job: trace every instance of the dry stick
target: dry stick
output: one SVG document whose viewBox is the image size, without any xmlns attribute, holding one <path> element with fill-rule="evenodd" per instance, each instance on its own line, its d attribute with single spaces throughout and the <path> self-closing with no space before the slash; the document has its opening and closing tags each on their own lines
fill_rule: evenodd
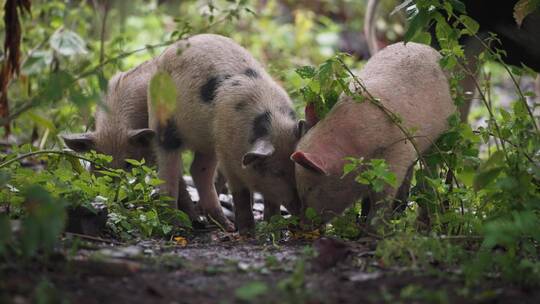
<svg viewBox="0 0 540 304">
<path fill-rule="evenodd" d="M 110 239 L 104 239 L 102 238 L 89 235 L 76 233 L 70 232 L 65 232 L 64 234 L 67 236 L 71 236 L 98 242 L 107 243 L 111 243 L 115 245 L 126 245 L 126 243 L 125 243 Z"/>
</svg>

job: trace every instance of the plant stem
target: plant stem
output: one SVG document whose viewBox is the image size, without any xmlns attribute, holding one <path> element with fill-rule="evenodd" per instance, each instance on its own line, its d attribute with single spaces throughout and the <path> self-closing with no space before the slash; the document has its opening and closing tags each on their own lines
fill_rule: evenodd
<svg viewBox="0 0 540 304">
<path fill-rule="evenodd" d="M 30 157 L 43 154 L 53 154 L 67 156 L 72 157 L 86 161 L 91 163 L 97 166 L 106 171 L 113 172 L 113 171 L 89 159 L 72 153 L 67 151 L 51 150 L 38 150 L 40 151 L 35 151 L 24 154 L 17 157 L 9 160 L 0 164 L 0 169 L 6 167 L 11 164 L 20 160 Z"/>
<path fill-rule="evenodd" d="M 517 90 L 519 96 L 520 96 L 519 100 L 523 103 L 531 119 L 533 126 L 538 133 L 540 131 L 533 113 L 529 106 L 525 97 L 518 83 L 510 69 L 507 64 L 503 62 L 499 55 L 492 50 L 484 41 L 484 40 L 479 37 L 475 34 L 473 37 L 478 40 L 484 49 L 488 51 L 492 56 L 496 58 L 498 62 L 502 65 L 510 77 L 513 83 Z M 474 33 L 466 24 L 462 22 L 458 16 L 452 13 L 452 17 L 456 19 L 460 24 L 466 28 L 469 33 Z"/>
</svg>

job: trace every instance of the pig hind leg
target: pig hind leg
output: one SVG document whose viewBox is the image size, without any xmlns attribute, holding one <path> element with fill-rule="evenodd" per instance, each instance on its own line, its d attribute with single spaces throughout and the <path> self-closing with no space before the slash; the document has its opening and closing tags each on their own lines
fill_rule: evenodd
<svg viewBox="0 0 540 304">
<path fill-rule="evenodd" d="M 264 204 L 263 219 L 268 222 L 270 221 L 272 217 L 276 215 L 280 215 L 280 205 L 273 202 L 265 199 Z"/>
<path fill-rule="evenodd" d="M 406 173 L 405 177 L 402 183 L 399 187 L 394 200 L 392 208 L 392 213 L 401 213 L 406 209 L 410 193 L 411 183 L 413 178 L 414 170 L 414 162 L 408 169 Z"/>
<path fill-rule="evenodd" d="M 215 155 L 209 155 L 198 152 L 196 152 L 190 170 L 193 180 L 198 191 L 200 199 L 198 204 L 203 213 L 207 214 L 219 223 L 226 231 L 234 231 L 234 226 L 225 216 L 220 204 L 214 183 L 214 178 L 217 166 L 217 160 Z"/>
<path fill-rule="evenodd" d="M 369 210 L 367 214 L 367 219 L 369 224 L 373 224 L 374 220 L 376 222 L 385 221 L 391 218 L 395 202 L 394 200 L 397 196 L 399 188 L 395 188 L 389 185 L 386 185 L 381 192 L 376 192 L 370 189 L 368 196 L 369 206 Z M 412 147 L 406 146 L 403 146 L 391 149 L 384 152 L 384 158 L 390 166 L 390 170 L 396 175 L 397 185 L 409 188 L 409 185 L 402 185 L 408 183 L 406 180 L 407 174 L 411 174 L 416 153 Z"/>
</svg>

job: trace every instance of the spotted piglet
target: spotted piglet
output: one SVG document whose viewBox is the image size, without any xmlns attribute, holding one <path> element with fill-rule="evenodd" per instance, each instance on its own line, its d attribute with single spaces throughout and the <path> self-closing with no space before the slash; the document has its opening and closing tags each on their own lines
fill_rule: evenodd
<svg viewBox="0 0 540 304">
<path fill-rule="evenodd" d="M 112 156 L 110 167 L 115 168 L 129 169 L 130 165 L 124 160 L 129 159 L 145 159 L 147 165 L 155 164 L 155 155 L 152 142 L 156 132 L 148 127 L 148 110 L 147 101 L 148 83 L 157 70 L 158 57 L 145 62 L 140 65 L 125 72 L 119 72 L 111 78 L 108 84 L 107 94 L 95 113 L 95 130 L 83 133 L 67 134 L 62 135 L 64 141 L 68 147 L 78 152 L 86 152 L 92 150 Z M 182 191 L 179 200 L 183 202 L 184 210 L 192 220 L 199 216 L 192 207 L 191 197 L 187 191 Z M 222 177 L 217 183 L 220 188 L 224 188 L 224 182 Z M 184 180 L 179 178 L 180 187 L 186 187 Z"/>
<path fill-rule="evenodd" d="M 279 212 L 280 205 L 284 205 L 293 213 L 298 205 L 294 180 L 294 164 L 289 158 L 295 147 L 299 133 L 291 101 L 286 93 L 265 71 L 261 65 L 243 48 L 229 38 L 210 34 L 202 34 L 180 41 L 166 50 L 158 59 L 158 69 L 171 75 L 176 86 L 178 95 L 176 109 L 164 119 L 158 119 L 149 99 L 150 127 L 158 133 L 155 140 L 159 173 L 165 184 L 162 190 L 175 198 L 186 189 L 178 186 L 181 169 L 181 150 L 190 148 L 195 154 L 191 169 L 192 177 L 199 192 L 201 208 L 228 229 L 232 228 L 222 213 L 214 186 L 212 182 L 218 163 L 228 182 L 234 198 L 236 225 L 241 233 L 249 233 L 254 227 L 252 208 L 252 191 L 259 191 L 265 197 L 265 220 Z M 179 201 L 183 210 L 192 207 Z"/>
</svg>

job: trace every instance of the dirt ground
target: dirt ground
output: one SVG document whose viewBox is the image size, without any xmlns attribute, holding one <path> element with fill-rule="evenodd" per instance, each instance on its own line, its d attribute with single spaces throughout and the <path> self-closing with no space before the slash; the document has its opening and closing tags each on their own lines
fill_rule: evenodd
<svg viewBox="0 0 540 304">
<path fill-rule="evenodd" d="M 344 242 L 325 238 L 313 241 L 292 240 L 277 244 L 252 240 L 243 240 L 234 235 L 214 231 L 203 234 L 191 240 L 184 246 L 182 239 L 170 242 L 156 241 L 145 241 L 130 245 L 86 239 L 76 241 L 71 234 L 64 238 L 65 254 L 58 254 L 45 263 L 28 262 L 24 268 L 8 263 L 0 266 L 0 303 L 238 303 L 540 303 L 540 290 L 505 285 L 495 280 L 482 282 L 481 287 L 465 288 L 463 281 L 453 271 L 426 273 L 416 270 L 387 268 L 374 258 L 375 241 L 368 238 L 353 242 Z"/>
</svg>

